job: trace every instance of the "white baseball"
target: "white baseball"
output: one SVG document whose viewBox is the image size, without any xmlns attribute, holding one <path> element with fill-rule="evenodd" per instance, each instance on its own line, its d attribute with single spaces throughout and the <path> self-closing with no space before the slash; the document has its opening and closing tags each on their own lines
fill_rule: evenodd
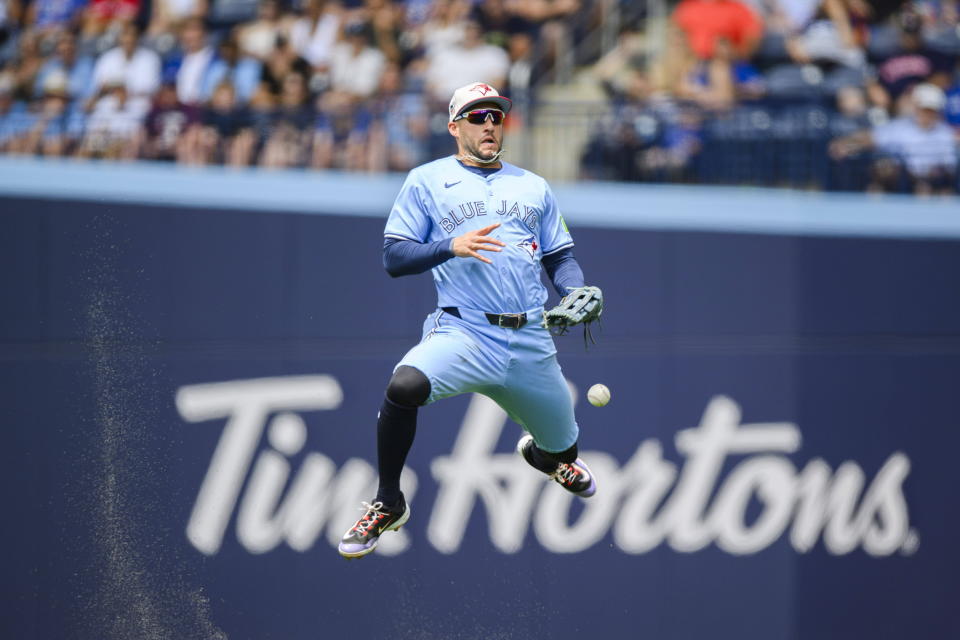
<svg viewBox="0 0 960 640">
<path fill-rule="evenodd" d="M 587 400 L 593 405 L 597 407 L 602 407 L 608 404 L 611 398 L 611 393 L 607 386 L 598 383 L 591 386 L 587 393 Z"/>
</svg>

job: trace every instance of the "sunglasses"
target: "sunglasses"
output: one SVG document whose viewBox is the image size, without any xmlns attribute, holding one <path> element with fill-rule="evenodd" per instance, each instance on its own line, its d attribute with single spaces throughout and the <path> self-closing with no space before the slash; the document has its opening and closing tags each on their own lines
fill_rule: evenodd
<svg viewBox="0 0 960 640">
<path fill-rule="evenodd" d="M 489 117 L 494 125 L 499 125 L 503 122 L 505 115 L 503 111 L 496 109 L 479 109 L 463 113 L 454 118 L 454 121 L 466 118 L 469 123 L 476 125 L 481 125 L 485 123 Z"/>
</svg>

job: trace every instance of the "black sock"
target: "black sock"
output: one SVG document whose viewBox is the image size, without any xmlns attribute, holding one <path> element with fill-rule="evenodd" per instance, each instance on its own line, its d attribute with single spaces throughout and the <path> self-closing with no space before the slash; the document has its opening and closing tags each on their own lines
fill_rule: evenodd
<svg viewBox="0 0 960 640">
<path fill-rule="evenodd" d="M 389 508 L 397 505 L 401 501 L 400 478 L 404 464 L 415 437 L 418 408 L 399 405 L 385 397 L 378 417 L 377 434 L 377 441 L 379 484 L 376 500 L 381 502 Z"/>
<path fill-rule="evenodd" d="M 575 444 L 563 452 L 556 453 L 546 452 L 540 449 L 534 443 L 531 453 L 531 457 L 536 467 L 545 473 L 552 473 L 560 463 L 571 463 L 576 460 L 578 453 L 577 443 L 573 443 Z"/>
</svg>

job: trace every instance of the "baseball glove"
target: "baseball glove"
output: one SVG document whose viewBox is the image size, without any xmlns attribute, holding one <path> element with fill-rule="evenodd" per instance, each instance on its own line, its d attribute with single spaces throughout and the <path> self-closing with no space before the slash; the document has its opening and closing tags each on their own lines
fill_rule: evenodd
<svg viewBox="0 0 960 640">
<path fill-rule="evenodd" d="M 564 335 L 572 326 L 584 324 L 584 340 L 586 345 L 588 339 L 595 343 L 591 331 L 590 324 L 595 321 L 599 322 L 603 309 L 603 296 L 600 288 L 593 286 L 585 286 L 570 289 L 570 293 L 562 299 L 558 305 L 544 313 L 542 325 L 554 335 Z"/>
</svg>

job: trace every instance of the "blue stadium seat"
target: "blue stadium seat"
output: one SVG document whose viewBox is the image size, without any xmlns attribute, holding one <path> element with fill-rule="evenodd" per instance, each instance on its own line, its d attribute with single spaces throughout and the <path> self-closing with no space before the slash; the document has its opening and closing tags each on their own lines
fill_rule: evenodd
<svg viewBox="0 0 960 640">
<path fill-rule="evenodd" d="M 866 74 L 865 69 L 857 69 L 846 67 L 838 67 L 826 75 L 820 88 L 824 96 L 831 98 L 841 89 L 845 87 L 858 87 L 863 88 L 866 84 Z"/>
<path fill-rule="evenodd" d="M 803 65 L 787 64 L 774 67 L 765 74 L 765 79 L 769 96 L 774 99 L 789 100 L 805 100 L 818 99 L 821 94 L 821 87 L 823 80 L 823 73 L 819 68 L 813 65 Z"/>
</svg>

